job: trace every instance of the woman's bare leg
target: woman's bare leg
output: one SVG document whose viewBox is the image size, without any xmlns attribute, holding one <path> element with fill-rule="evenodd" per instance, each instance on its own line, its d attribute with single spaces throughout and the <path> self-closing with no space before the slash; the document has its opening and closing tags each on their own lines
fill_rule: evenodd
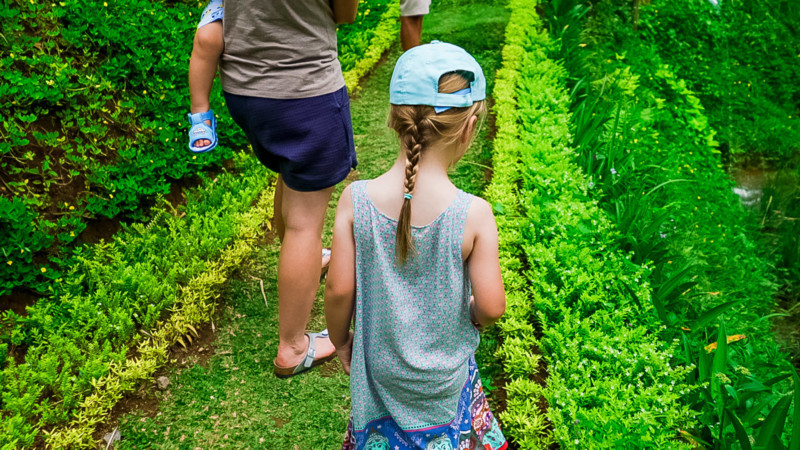
<svg viewBox="0 0 800 450">
<path fill-rule="evenodd" d="M 309 345 L 305 332 L 319 283 L 320 256 L 322 247 L 321 236 L 326 212 L 333 187 L 313 192 L 302 192 L 291 189 L 279 178 L 280 197 L 276 199 L 276 212 L 282 216 L 282 233 L 278 272 L 279 329 L 280 340 L 275 364 L 281 367 L 292 367 L 302 362 Z M 316 340 L 317 359 L 330 355 L 336 350 L 328 338 Z"/>
<path fill-rule="evenodd" d="M 281 211 L 281 201 L 284 184 L 280 175 L 279 174 L 274 196 L 274 211 Z M 280 242 L 283 242 L 285 231 L 285 227 L 282 215 L 280 214 L 274 214 L 274 225 Z M 322 275 L 330 261 L 330 255 L 322 257 L 320 269 L 321 269 L 320 276 Z"/>
<path fill-rule="evenodd" d="M 222 21 L 215 21 L 197 29 L 195 36 L 189 68 L 189 76 L 191 112 L 196 113 L 207 112 L 210 108 L 210 97 L 214 79 L 216 75 L 218 63 L 224 47 Z M 196 142 L 195 147 L 204 147 L 212 143 L 204 139 Z M 206 121 L 206 125 L 211 125 L 210 121 Z"/>
</svg>

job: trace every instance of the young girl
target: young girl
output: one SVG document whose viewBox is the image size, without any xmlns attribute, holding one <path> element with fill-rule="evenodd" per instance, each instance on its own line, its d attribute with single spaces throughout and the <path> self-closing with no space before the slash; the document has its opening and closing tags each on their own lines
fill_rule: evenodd
<svg viewBox="0 0 800 450">
<path fill-rule="evenodd" d="M 189 150 L 196 153 L 207 152 L 215 148 L 218 142 L 216 131 L 216 120 L 213 112 L 210 108 L 210 94 L 217 71 L 217 66 L 224 47 L 222 22 L 224 10 L 222 0 L 211 0 L 203 12 L 195 35 L 192 54 L 190 61 L 189 76 L 191 107 L 191 112 L 188 116 L 191 126 L 189 133 Z"/>
<path fill-rule="evenodd" d="M 465 50 L 450 44 L 435 42 L 410 49 L 398 59 L 391 81 L 389 126 L 397 132 L 402 146 L 393 168 L 376 179 L 352 183 L 342 194 L 335 220 L 331 262 L 325 296 L 325 309 L 330 336 L 346 372 L 351 376 L 352 411 L 343 449 L 505 449 L 508 445 L 487 403 L 473 356 L 479 341 L 478 329 L 496 322 L 505 311 L 505 297 L 498 260 L 498 236 L 493 214 L 487 202 L 457 189 L 448 178 L 447 171 L 467 151 L 485 108 L 485 80 L 479 64 Z M 355 317 L 355 332 L 350 331 L 351 318 Z"/>
</svg>

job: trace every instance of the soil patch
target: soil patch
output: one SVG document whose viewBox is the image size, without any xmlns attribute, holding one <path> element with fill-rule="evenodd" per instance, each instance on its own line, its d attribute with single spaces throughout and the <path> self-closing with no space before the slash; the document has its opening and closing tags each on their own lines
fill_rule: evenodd
<svg viewBox="0 0 800 450">
<path fill-rule="evenodd" d="M 95 244 L 101 241 L 110 242 L 113 240 L 113 236 L 121 229 L 121 223 L 119 219 L 101 218 L 96 218 L 87 220 L 87 225 L 83 232 L 78 237 L 78 242 L 85 244 Z"/>
<path fill-rule="evenodd" d="M 273 416 L 272 418 L 275 424 L 275 428 L 278 429 L 282 428 L 283 426 L 289 422 L 289 420 L 281 418 L 282 417 Z"/>
<path fill-rule="evenodd" d="M 39 299 L 43 297 L 42 295 L 26 291 L 19 290 L 6 295 L 0 296 L 0 312 L 7 311 L 9 310 L 20 316 L 27 316 L 28 314 L 26 307 L 34 305 Z"/>
<path fill-rule="evenodd" d="M 789 355 L 790 360 L 797 370 L 800 371 L 800 327 L 796 324 L 800 323 L 800 300 L 797 293 L 792 293 L 788 287 L 784 287 L 784 290 L 777 295 L 777 311 L 787 315 L 776 316 L 772 322 L 772 330 L 781 346 Z"/>
</svg>

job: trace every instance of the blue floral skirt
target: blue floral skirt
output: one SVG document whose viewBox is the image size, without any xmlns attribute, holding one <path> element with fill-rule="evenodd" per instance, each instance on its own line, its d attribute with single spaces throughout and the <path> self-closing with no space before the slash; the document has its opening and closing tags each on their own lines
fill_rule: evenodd
<svg viewBox="0 0 800 450">
<path fill-rule="evenodd" d="M 390 415 L 370 422 L 363 430 L 354 430 L 352 417 L 349 423 L 342 448 L 342 450 L 469 450 L 475 449 L 486 450 L 506 450 L 508 446 L 507 442 L 488 404 L 474 358 L 471 358 L 469 364 L 469 377 L 462 391 L 457 410 L 456 418 L 449 424 L 418 430 L 401 430 Z"/>
</svg>

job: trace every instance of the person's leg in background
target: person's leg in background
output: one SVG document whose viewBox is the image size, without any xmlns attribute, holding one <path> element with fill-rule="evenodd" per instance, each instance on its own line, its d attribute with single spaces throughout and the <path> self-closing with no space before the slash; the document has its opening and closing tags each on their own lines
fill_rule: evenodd
<svg viewBox="0 0 800 450">
<path fill-rule="evenodd" d="M 274 196 L 274 211 L 281 211 L 281 201 L 284 183 L 283 183 L 280 175 L 279 174 Z M 281 214 L 274 214 L 274 225 L 280 242 L 283 242 L 285 231 L 285 227 L 283 218 Z M 323 276 L 327 271 L 327 268 L 330 261 L 330 249 L 326 249 L 322 253 L 320 271 L 320 282 Z"/>
<path fill-rule="evenodd" d="M 401 43 L 403 51 L 405 51 L 416 46 L 420 45 L 424 15 L 417 15 L 415 16 L 401 16 L 400 20 L 401 22 Z"/>
<path fill-rule="evenodd" d="M 401 44 L 403 51 L 405 51 L 416 46 L 420 45 L 423 26 L 423 20 L 425 15 L 429 13 L 430 0 L 401 0 L 400 11 L 401 33 L 400 31 Z"/>
<path fill-rule="evenodd" d="M 244 131 L 253 148 L 255 154 L 265 167 L 279 173 L 274 200 L 274 222 L 281 244 L 278 266 L 279 340 L 274 373 L 280 377 L 288 377 L 310 368 L 309 359 L 317 365 L 332 357 L 335 349 L 326 335 L 316 336 L 312 350 L 306 330 L 320 280 L 320 259 L 322 255 L 322 232 L 327 209 L 334 186 L 345 179 L 356 164 L 348 97 L 345 87 L 333 93 L 301 99 L 270 99 L 225 93 L 226 103 L 234 120 Z"/>
</svg>

